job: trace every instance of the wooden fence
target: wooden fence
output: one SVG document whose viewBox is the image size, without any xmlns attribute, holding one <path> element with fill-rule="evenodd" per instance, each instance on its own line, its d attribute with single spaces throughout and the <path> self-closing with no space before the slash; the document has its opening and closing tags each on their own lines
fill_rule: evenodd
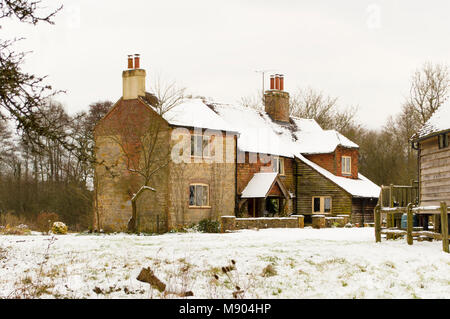
<svg viewBox="0 0 450 319">
<path fill-rule="evenodd" d="M 416 181 L 411 181 L 411 185 L 393 185 L 393 184 L 386 186 L 382 185 L 379 198 L 378 205 L 380 205 L 384 214 L 387 210 L 384 208 L 396 208 L 392 214 L 386 215 L 386 222 L 388 228 L 393 227 L 399 225 L 401 221 L 401 217 L 402 213 L 406 212 L 406 208 L 409 203 L 413 203 L 414 205 L 418 205 L 419 201 L 419 197 L 418 184 Z"/>
<path fill-rule="evenodd" d="M 411 181 L 411 185 L 393 185 L 393 184 L 386 186 L 382 185 L 380 194 L 379 199 L 379 204 L 383 207 L 406 207 L 410 203 L 417 205 L 419 200 L 418 191 L 418 185 L 416 181 Z"/>
<path fill-rule="evenodd" d="M 382 207 L 381 205 L 377 205 L 374 210 L 375 224 L 375 238 L 376 242 L 381 242 L 381 235 L 383 231 L 381 224 L 381 214 L 382 212 L 386 214 L 388 219 L 396 214 L 402 214 L 406 212 L 407 216 L 407 228 L 406 232 L 392 227 L 385 228 L 385 234 L 390 234 L 395 238 L 396 235 L 402 236 L 402 235 L 406 234 L 408 244 L 413 246 L 413 237 L 418 237 L 420 236 L 429 237 L 431 232 L 417 231 L 413 231 L 413 214 L 440 215 L 441 235 L 443 251 L 449 253 L 448 224 L 448 212 L 449 208 L 445 202 L 441 202 L 441 206 L 423 206 L 425 207 L 415 206 L 410 202 L 405 209 L 405 207 Z M 438 239 L 438 237 L 433 235 L 433 238 Z"/>
</svg>

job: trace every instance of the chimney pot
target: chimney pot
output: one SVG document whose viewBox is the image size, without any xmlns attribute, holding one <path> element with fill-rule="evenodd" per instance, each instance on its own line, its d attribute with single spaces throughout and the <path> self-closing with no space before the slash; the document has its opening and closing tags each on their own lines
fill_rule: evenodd
<svg viewBox="0 0 450 319">
<path fill-rule="evenodd" d="M 270 76 L 271 82 L 271 90 L 267 90 L 264 95 L 265 112 L 273 119 L 271 120 L 287 123 L 290 121 L 289 114 L 289 93 L 284 90 L 284 74 L 274 74 Z"/>
<path fill-rule="evenodd" d="M 128 69 L 133 69 L 133 59 L 132 55 L 128 55 Z"/>
<path fill-rule="evenodd" d="M 275 89 L 278 90 L 280 89 L 280 79 L 279 74 L 276 74 L 275 77 Z"/>
<path fill-rule="evenodd" d="M 139 69 L 140 67 L 140 56 L 139 54 L 135 54 L 134 59 L 134 67 L 135 69 Z"/>
</svg>

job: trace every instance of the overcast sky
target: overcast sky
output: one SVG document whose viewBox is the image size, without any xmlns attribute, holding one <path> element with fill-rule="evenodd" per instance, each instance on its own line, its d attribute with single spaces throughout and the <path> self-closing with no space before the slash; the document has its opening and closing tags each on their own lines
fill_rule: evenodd
<svg viewBox="0 0 450 319">
<path fill-rule="evenodd" d="M 293 92 L 300 87 L 312 87 L 339 98 L 340 106 L 358 105 L 358 119 L 370 128 L 380 127 L 389 115 L 397 114 L 408 91 L 411 74 L 426 61 L 450 64 L 450 0 L 421 1 L 369 1 L 359 0 L 337 1 L 258 1 L 230 0 L 214 1 L 82 0 L 64 0 L 64 11 L 58 13 L 55 26 L 43 25 L 36 27 L 4 21 L 0 37 L 26 37 L 17 48 L 34 51 L 27 58 L 25 70 L 49 76 L 48 82 L 58 89 L 67 90 L 66 94 L 59 97 L 70 113 L 84 109 L 92 102 L 105 99 L 116 101 L 122 94 L 121 71 L 126 68 L 126 54 L 140 53 L 142 57 L 141 67 L 147 70 L 147 90 L 151 90 L 151 77 L 160 74 L 167 80 L 176 80 L 179 85 L 187 87 L 190 93 L 206 96 L 225 102 L 237 102 L 242 96 L 255 95 L 261 88 L 261 75 L 254 71 L 269 69 L 285 74 L 285 90 Z M 63 1 L 43 0 L 50 6 Z"/>
</svg>

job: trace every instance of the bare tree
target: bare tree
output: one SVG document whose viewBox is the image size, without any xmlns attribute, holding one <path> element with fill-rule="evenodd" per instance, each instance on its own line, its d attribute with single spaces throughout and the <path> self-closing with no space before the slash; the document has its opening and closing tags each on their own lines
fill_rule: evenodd
<svg viewBox="0 0 450 319">
<path fill-rule="evenodd" d="M 246 96 L 241 98 L 238 102 L 238 104 L 244 107 L 246 107 L 259 110 L 264 110 L 263 97 L 260 91 L 259 91 L 254 95 Z"/>
<path fill-rule="evenodd" d="M 153 96 L 157 98 L 152 100 L 153 106 L 161 116 L 175 107 L 182 102 L 185 97 L 186 88 L 182 87 L 179 87 L 175 81 L 165 81 L 160 74 L 158 74 L 152 84 L 153 90 Z"/>
<path fill-rule="evenodd" d="M 415 116 L 419 126 L 423 125 L 429 119 L 436 109 L 448 99 L 449 94 L 450 82 L 449 69 L 447 65 L 441 64 L 432 64 L 431 62 L 427 62 L 412 75 L 410 93 L 405 102 L 407 108 L 414 110 Z"/>
<path fill-rule="evenodd" d="M 348 107 L 342 110 L 340 108 L 338 104 L 338 98 L 327 95 L 320 91 L 310 88 L 305 89 L 300 89 L 290 97 L 290 107 L 291 115 L 304 118 L 314 118 L 323 129 L 334 129 L 340 131 L 345 131 L 350 129 L 355 123 L 356 107 Z"/>
<path fill-rule="evenodd" d="M 136 230 L 137 214 L 137 202 L 145 191 L 156 191 L 158 185 L 151 185 L 153 181 L 153 177 L 167 167 L 171 160 L 170 155 L 171 151 L 169 147 L 170 137 L 169 135 L 170 131 L 168 124 L 163 117 L 164 115 L 183 101 L 185 89 L 179 87 L 173 82 L 165 85 L 159 77 L 154 86 L 154 94 L 147 93 L 144 99 L 153 110 L 149 110 L 148 114 L 145 118 L 137 117 L 133 114 L 128 114 L 120 120 L 120 125 L 116 125 L 101 134 L 106 136 L 118 146 L 122 155 L 122 161 L 126 170 L 134 176 L 139 178 L 138 186 L 130 194 L 130 198 L 132 206 L 132 216 L 128 224 L 128 228 L 131 232 Z M 135 183 L 130 180 L 126 183 Z"/>
<path fill-rule="evenodd" d="M 41 112 L 41 108 L 47 103 L 48 100 L 61 91 L 53 91 L 50 85 L 45 83 L 45 77 L 37 76 L 32 74 L 26 73 L 21 70 L 26 54 L 25 52 L 16 52 L 14 49 L 14 44 L 22 39 L 13 38 L 15 39 L 0 40 L 0 120 L 5 120 L 10 119 L 14 120 L 18 129 L 24 132 L 29 143 L 33 143 L 41 146 L 39 137 L 44 136 L 70 147 L 65 140 L 66 134 L 53 126 L 51 122 L 47 121 L 45 113 Z M 52 20 L 61 7 L 48 13 L 41 13 L 41 1 L 9 0 L 0 0 L 0 23 L 4 19 L 15 19 L 21 22 L 35 25 L 41 22 L 53 24 Z"/>
</svg>

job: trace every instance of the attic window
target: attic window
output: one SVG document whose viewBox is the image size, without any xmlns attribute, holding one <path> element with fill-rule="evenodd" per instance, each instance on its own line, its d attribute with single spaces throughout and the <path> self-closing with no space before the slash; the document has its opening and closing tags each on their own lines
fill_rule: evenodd
<svg viewBox="0 0 450 319">
<path fill-rule="evenodd" d="M 448 147 L 449 143 L 448 141 L 448 137 L 447 133 L 443 133 L 445 134 L 440 134 L 438 137 L 438 141 L 439 149 L 445 148 Z"/>
<path fill-rule="evenodd" d="M 351 157 L 349 156 L 342 156 L 341 161 L 342 174 L 345 175 L 351 175 Z"/>
</svg>

